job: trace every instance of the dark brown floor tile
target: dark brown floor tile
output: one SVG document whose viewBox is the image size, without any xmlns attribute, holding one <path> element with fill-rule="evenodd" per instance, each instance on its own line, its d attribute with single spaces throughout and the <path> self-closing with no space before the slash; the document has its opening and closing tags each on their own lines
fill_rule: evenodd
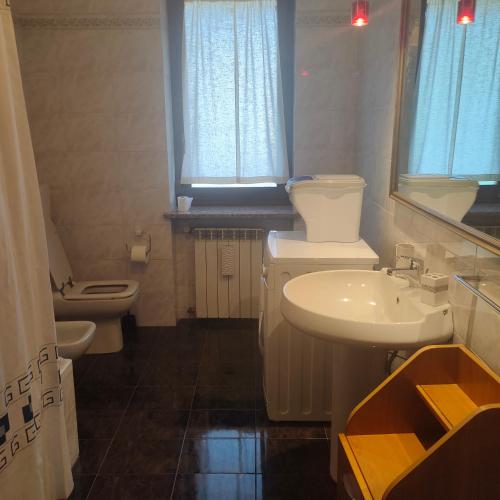
<svg viewBox="0 0 500 500">
<path fill-rule="evenodd" d="M 79 439 L 79 457 L 73 469 L 73 473 L 76 475 L 82 475 L 95 474 L 97 473 L 102 462 L 111 443 L 111 439 Z"/>
<path fill-rule="evenodd" d="M 251 386 L 234 387 L 230 386 L 197 386 L 193 403 L 193 408 L 200 409 L 232 409 L 253 410 L 255 406 L 255 388 Z"/>
<path fill-rule="evenodd" d="M 118 355 L 110 354 L 104 354 L 100 356 L 88 371 L 84 378 L 83 384 L 88 385 L 98 385 L 101 387 L 109 387 L 132 386 L 136 385 L 148 365 L 147 358 L 137 359 L 134 356 L 129 358 L 125 355 L 118 353 Z"/>
<path fill-rule="evenodd" d="M 309 474 L 329 474 L 329 460 L 330 456 L 329 441 L 325 439 L 257 439 L 257 472 L 268 473 Z"/>
<path fill-rule="evenodd" d="M 229 319 L 207 319 L 197 320 L 197 325 L 209 333 L 214 331 L 218 332 L 225 331 L 243 331 L 243 330 L 257 333 L 258 325 L 258 320 L 254 319 Z"/>
<path fill-rule="evenodd" d="M 177 476 L 173 499 L 186 500 L 254 500 L 255 496 L 255 476 L 252 474 L 186 474 Z"/>
<path fill-rule="evenodd" d="M 236 330 L 234 331 L 229 331 L 213 332 L 209 333 L 206 339 L 201 360 L 201 364 L 206 364 L 211 365 L 215 363 L 221 363 L 239 361 L 249 363 L 254 363 L 256 355 L 255 335 L 251 332 L 243 332 Z"/>
<path fill-rule="evenodd" d="M 142 410 L 128 409 L 117 432 L 115 441 L 126 440 L 140 441 L 145 440 L 172 440 L 183 439 L 188 419 L 189 411 L 153 410 Z"/>
<path fill-rule="evenodd" d="M 97 355 L 85 355 L 77 360 L 73 361 L 73 372 L 75 385 L 79 385 L 84 379 L 85 375 L 91 367 L 95 362 L 97 358 Z"/>
<path fill-rule="evenodd" d="M 314 475 L 288 474 L 267 474 L 263 475 L 257 475 L 256 486 L 256 500 L 334 500 L 336 497 L 336 485 L 328 474 Z"/>
<path fill-rule="evenodd" d="M 202 354 L 202 344 L 198 344 L 192 345 L 183 343 L 164 348 L 152 350 L 150 361 L 153 363 L 178 363 L 180 362 L 190 364 L 197 364 L 200 362 Z"/>
<path fill-rule="evenodd" d="M 161 500 L 170 498 L 174 482 L 175 474 L 167 474 L 165 475 L 121 475 L 97 476 L 89 496 L 87 500 Z"/>
<path fill-rule="evenodd" d="M 279 439 L 326 439 L 323 422 L 287 422 L 283 421 L 279 422 L 275 422 L 268 419 L 266 410 L 260 410 L 256 412 L 256 427 L 257 437 Z"/>
<path fill-rule="evenodd" d="M 155 351 L 167 351 L 178 346 L 190 346 L 202 348 L 206 337 L 206 335 L 204 331 L 197 328 L 187 327 L 179 324 L 177 327 L 164 329 L 161 333 L 159 333 L 155 347 Z"/>
<path fill-rule="evenodd" d="M 236 361 L 214 362 L 213 364 L 201 365 L 198 380 L 198 385 L 219 385 L 244 386 L 255 386 L 255 366 L 253 362 L 240 362 Z"/>
<path fill-rule="evenodd" d="M 68 500 L 86 500 L 91 487 L 95 477 L 94 475 L 73 475 L 74 488 L 71 494 L 68 498 Z"/>
<path fill-rule="evenodd" d="M 180 473 L 186 473 L 251 473 L 255 472 L 255 439 L 186 439 L 184 443 L 180 464 Z"/>
<path fill-rule="evenodd" d="M 98 384 L 93 385 L 84 385 L 76 387 L 76 402 L 77 410 L 84 409 L 126 409 L 133 394 L 135 389 L 131 386 L 109 387 L 103 387 Z"/>
<path fill-rule="evenodd" d="M 100 473 L 104 475 L 111 474 L 134 474 L 138 475 L 151 474 L 170 474 L 176 472 L 182 441 L 180 440 L 155 440 L 151 439 L 143 440 L 119 440 L 115 439 L 108 454 L 102 466 Z"/>
<path fill-rule="evenodd" d="M 135 409 L 157 409 L 180 410 L 190 410 L 195 390 L 195 386 L 140 386 L 136 389 L 130 404 L 130 408 Z"/>
<path fill-rule="evenodd" d="M 81 439 L 111 439 L 115 434 L 125 410 L 89 410 L 79 409 L 77 413 L 78 429 L 78 434 Z"/>
<path fill-rule="evenodd" d="M 124 344 L 123 351 L 127 352 L 128 351 L 145 352 L 150 353 L 154 348 L 158 340 L 159 333 L 157 329 L 153 328 L 141 328 L 139 327 L 135 333 L 131 333 L 127 335 L 124 334 Z"/>
<path fill-rule="evenodd" d="M 156 362 L 152 360 L 148 369 L 144 374 L 141 380 L 140 385 L 150 386 L 155 385 L 168 385 L 172 386 L 185 385 L 195 385 L 198 373 L 198 364 L 190 362 L 188 363 L 177 360 L 170 362 Z"/>
<path fill-rule="evenodd" d="M 255 411 L 231 410 L 193 410 L 190 416 L 187 437 L 192 438 L 255 438 Z"/>
</svg>

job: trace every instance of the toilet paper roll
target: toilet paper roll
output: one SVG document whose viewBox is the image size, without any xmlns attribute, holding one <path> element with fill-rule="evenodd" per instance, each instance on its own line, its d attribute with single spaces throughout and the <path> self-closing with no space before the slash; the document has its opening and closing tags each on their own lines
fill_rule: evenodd
<svg viewBox="0 0 500 500">
<path fill-rule="evenodd" d="M 142 263 L 146 264 L 150 261 L 149 260 L 148 250 L 146 245 L 133 245 L 131 251 L 131 261 L 135 263 Z"/>
</svg>

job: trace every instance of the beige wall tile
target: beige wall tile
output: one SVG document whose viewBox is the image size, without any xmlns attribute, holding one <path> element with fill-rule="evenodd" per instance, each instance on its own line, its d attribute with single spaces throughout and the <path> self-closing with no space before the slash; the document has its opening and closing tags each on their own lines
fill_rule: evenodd
<svg viewBox="0 0 500 500">
<path fill-rule="evenodd" d="M 147 266 L 134 264 L 129 264 L 129 278 L 139 281 L 141 287 L 139 299 L 135 308 L 139 323 L 143 325 L 170 325 L 175 324 L 176 313 L 175 296 L 175 284 L 172 278 L 173 274 L 173 262 L 170 258 L 165 260 L 152 260 Z"/>
<path fill-rule="evenodd" d="M 153 188 L 155 189 L 149 189 L 139 193 L 126 193 L 122 194 L 124 209 L 124 216 L 128 223 L 132 225 L 141 224 L 157 224 L 164 223 L 164 219 L 163 215 L 167 209 L 167 196 L 163 189 Z"/>
<path fill-rule="evenodd" d="M 161 35 L 160 30 L 117 30 L 114 34 L 112 45 L 110 46 L 112 54 L 111 61 L 111 66 L 115 71 L 122 72 L 145 71 L 162 71 Z"/>
<path fill-rule="evenodd" d="M 62 124 L 64 128 L 64 133 L 67 145 L 67 150 L 73 152 L 98 152 L 113 151 L 115 148 L 115 123 L 112 116 L 108 114 L 94 113 L 70 113 L 62 115 Z"/>
<path fill-rule="evenodd" d="M 63 152 L 45 152 L 41 151 L 36 153 L 36 164 L 39 183 L 42 185 L 49 185 L 52 189 L 59 187 L 68 189 L 72 181 L 73 174 L 71 165 L 67 160 L 67 153 Z"/>
<path fill-rule="evenodd" d="M 23 79 L 23 85 L 27 106 L 29 106 L 28 110 L 30 115 L 43 114 L 53 114 L 58 113 L 62 110 L 61 95 L 61 90 L 60 79 L 58 73 L 54 71 L 44 71 L 40 72 L 34 72 L 28 73 Z"/>
<path fill-rule="evenodd" d="M 71 113 L 109 113 L 113 112 L 113 108 L 115 92 L 114 81 L 112 74 L 105 71 L 93 72 L 86 70 L 77 70 L 73 71 L 64 72 L 61 77 L 62 97 L 62 108 L 64 112 Z"/>
<path fill-rule="evenodd" d="M 113 76 L 112 95 L 113 109 L 115 113 L 154 113 L 163 109 L 163 102 L 164 98 L 163 89 L 163 79 L 161 71 L 116 71 Z"/>
<path fill-rule="evenodd" d="M 52 11 L 53 7 L 52 0 L 11 0 L 11 6 L 13 13 L 17 15 L 34 14 L 45 14 Z"/>
<path fill-rule="evenodd" d="M 59 70 L 59 56 L 61 40 L 61 32 L 47 30 L 25 29 L 16 29 L 16 38 L 23 77 L 31 73 L 50 72 L 55 72 Z"/>
<path fill-rule="evenodd" d="M 127 266 L 126 261 L 122 260 L 76 260 L 71 263 L 76 280 L 83 281 L 108 280 L 124 279 L 127 274 Z"/>
<path fill-rule="evenodd" d="M 160 7 L 160 0 L 67 0 L 51 0 L 53 4 L 53 9 L 55 13 L 74 14 L 120 14 L 124 15 L 129 14 L 158 14 Z M 30 0 L 31 3 L 36 0 Z"/>
<path fill-rule="evenodd" d="M 90 30 L 74 30 L 60 31 L 59 40 L 60 45 L 58 49 L 59 63 L 61 69 L 63 73 L 70 72 L 88 72 L 94 74 L 101 72 L 106 72 L 111 69 L 114 55 L 112 49 L 117 32 L 112 30 L 88 29 Z"/>
<path fill-rule="evenodd" d="M 121 177 L 122 189 L 127 192 L 142 192 L 146 190 L 158 188 L 158 187 L 167 189 L 168 178 L 166 153 L 163 151 L 154 151 L 152 152 L 120 152 L 119 161 L 119 174 Z"/>
<path fill-rule="evenodd" d="M 49 152 L 63 152 L 67 151 L 68 144 L 65 132 L 65 125 L 60 114 L 41 113 L 43 114 L 30 114 L 29 119 L 31 135 L 33 146 L 36 153 Z"/>
<path fill-rule="evenodd" d="M 80 225 L 68 227 L 67 236 L 64 242 L 66 252 L 70 261 L 83 260 L 91 262 L 93 261 L 114 260 L 123 260 L 127 256 L 125 245 L 126 240 L 123 226 L 119 225 L 94 225 L 90 226 Z"/>
<path fill-rule="evenodd" d="M 118 225 L 122 224 L 123 218 L 122 201 L 119 193 L 107 190 L 96 190 L 92 188 L 75 188 L 73 194 L 73 211 L 74 215 L 73 220 L 73 224 L 90 226 L 107 225 Z"/>
<path fill-rule="evenodd" d="M 116 146 L 119 151 L 166 151 L 165 117 L 161 107 L 160 112 L 150 113 L 136 113 L 120 114 L 115 116 L 116 138 Z M 162 102 L 159 107 L 163 105 Z"/>
<path fill-rule="evenodd" d="M 470 347 L 477 354 L 498 374 L 500 374 L 500 315 L 490 306 L 478 299 L 474 314 L 473 330 L 472 330 Z"/>
<path fill-rule="evenodd" d="M 117 194 L 120 190 L 121 186 L 120 178 L 119 153 L 115 152 L 72 152 L 66 154 L 65 162 L 72 173 L 71 180 L 73 187 L 78 189 L 98 191 L 99 190 Z"/>
</svg>

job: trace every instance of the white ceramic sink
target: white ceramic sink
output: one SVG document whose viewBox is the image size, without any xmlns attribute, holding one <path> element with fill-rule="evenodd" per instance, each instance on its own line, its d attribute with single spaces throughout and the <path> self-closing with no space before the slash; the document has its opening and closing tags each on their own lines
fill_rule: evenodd
<svg viewBox="0 0 500 500">
<path fill-rule="evenodd" d="M 420 302 L 420 289 L 411 288 L 407 280 L 387 275 L 386 271 L 340 270 L 305 274 L 288 281 L 284 287 L 281 308 L 284 317 L 294 327 L 300 331 L 333 343 L 331 446 L 331 475 L 336 481 L 337 463 L 337 435 L 344 430 L 349 413 L 363 398 L 381 382 L 387 374 L 386 367 L 388 350 L 412 350 L 425 345 L 445 342 L 451 337 L 453 329 L 450 306 L 431 307 Z"/>
<path fill-rule="evenodd" d="M 82 356 L 89 348 L 94 338 L 96 327 L 95 323 L 88 321 L 64 321 L 60 322 L 56 322 L 56 331 L 58 351 L 60 357 L 75 360 Z"/>
<path fill-rule="evenodd" d="M 284 316 L 297 330 L 337 343 L 388 349 L 413 349 L 425 345 L 445 342 L 451 337 L 453 329 L 449 304 L 437 307 L 428 306 L 420 302 L 420 289 L 411 288 L 407 280 L 389 275 L 384 271 L 340 270 L 313 273 L 300 276 L 287 282 L 284 288 L 281 308 Z"/>
</svg>

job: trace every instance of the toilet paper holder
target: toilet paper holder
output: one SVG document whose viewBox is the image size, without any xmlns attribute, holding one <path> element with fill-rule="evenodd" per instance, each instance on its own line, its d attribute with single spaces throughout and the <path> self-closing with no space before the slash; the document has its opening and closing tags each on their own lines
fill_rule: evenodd
<svg viewBox="0 0 500 500">
<path fill-rule="evenodd" d="M 149 257 L 151 253 L 152 247 L 152 239 L 151 234 L 147 234 L 147 242 L 146 253 L 146 257 Z M 144 240 L 144 234 L 136 234 L 135 241 L 137 243 L 138 243 L 142 240 Z M 125 242 L 125 246 L 128 253 L 130 255 L 132 249 L 133 248 L 129 246 L 127 242 Z"/>
</svg>

